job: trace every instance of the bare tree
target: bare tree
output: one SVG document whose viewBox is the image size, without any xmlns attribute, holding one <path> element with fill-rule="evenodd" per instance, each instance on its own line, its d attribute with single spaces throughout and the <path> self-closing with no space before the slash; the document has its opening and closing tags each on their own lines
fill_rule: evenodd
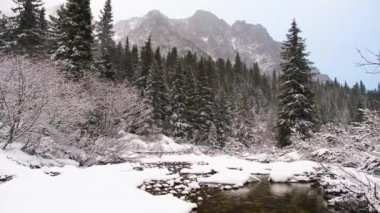
<svg viewBox="0 0 380 213">
<path fill-rule="evenodd" d="M 378 53 L 376 53 L 372 51 L 367 49 L 366 52 L 366 54 L 364 54 L 361 50 L 357 49 L 358 52 L 363 61 L 361 63 L 357 63 L 357 66 L 361 67 L 365 67 L 367 72 L 373 74 L 380 74 L 380 52 Z M 367 67 L 371 67 L 371 70 L 367 69 Z"/>
<path fill-rule="evenodd" d="M 16 60 L 12 60 L 3 63 L 0 72 L 0 112 L 2 119 L 1 128 L 3 132 L 2 138 L 6 141 L 2 147 L 3 150 L 10 144 L 17 140 L 24 135 L 30 133 L 35 125 L 47 103 L 47 99 L 43 86 L 40 81 L 35 78 L 38 76 L 30 75 L 31 73 L 26 74 L 25 70 L 30 71 L 30 64 L 23 61 L 20 58 Z M 9 60 L 9 58 L 5 58 L 5 60 Z"/>
</svg>

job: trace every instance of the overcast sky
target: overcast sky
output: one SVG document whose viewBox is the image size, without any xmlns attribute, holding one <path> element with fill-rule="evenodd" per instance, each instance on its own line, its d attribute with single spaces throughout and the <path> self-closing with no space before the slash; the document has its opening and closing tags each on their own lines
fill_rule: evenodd
<svg viewBox="0 0 380 213">
<path fill-rule="evenodd" d="M 308 49 L 311 53 L 310 58 L 321 71 L 327 74 L 332 78 L 337 77 L 342 83 L 346 80 L 350 85 L 361 79 L 369 88 L 375 88 L 380 81 L 380 74 L 376 75 L 367 74 L 363 68 L 357 68 L 355 63 L 362 61 L 357 53 L 356 48 L 365 50 L 367 48 L 374 51 L 380 51 L 380 0 L 374 0 L 191 0 L 187 1 L 177 0 L 113 0 L 114 17 L 116 21 L 136 16 L 141 16 L 153 9 L 158 9 L 168 16 L 174 18 L 182 18 L 190 16 L 198 9 L 208 10 L 231 24 L 237 20 L 245 20 L 250 23 L 260 23 L 266 28 L 275 40 L 283 41 L 292 19 L 296 19 L 302 30 L 302 34 L 307 40 Z M 92 0 L 92 7 L 94 16 L 98 16 L 98 12 L 102 7 L 105 0 Z M 12 0 L 0 0 L 0 9 L 5 11 L 13 5 Z M 45 0 L 48 9 L 66 0 Z"/>
</svg>

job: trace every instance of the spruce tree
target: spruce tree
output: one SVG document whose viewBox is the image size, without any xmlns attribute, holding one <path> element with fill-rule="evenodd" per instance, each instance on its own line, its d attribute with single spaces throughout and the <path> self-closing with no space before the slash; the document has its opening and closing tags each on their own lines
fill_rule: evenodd
<svg viewBox="0 0 380 213">
<path fill-rule="evenodd" d="M 281 65 L 282 72 L 280 89 L 281 93 L 279 96 L 279 105 L 277 125 L 278 135 L 278 145 L 282 147 L 290 144 L 290 136 L 294 133 L 299 133 L 304 139 L 311 136 L 311 132 L 316 130 L 318 121 L 317 117 L 311 89 L 311 71 L 310 62 L 306 57 L 310 54 L 306 52 L 305 40 L 299 36 L 301 31 L 294 20 L 292 23 L 287 35 L 287 39 L 283 44 L 281 56 L 284 61 Z"/>
<path fill-rule="evenodd" d="M 195 121 L 196 126 L 195 127 L 198 131 L 196 136 L 197 138 L 197 143 L 205 143 L 212 124 L 214 124 L 214 114 L 213 110 L 215 98 L 210 81 L 208 74 L 208 72 L 211 72 L 212 67 L 206 64 L 206 61 L 202 58 L 199 65 L 199 71 L 197 85 L 197 96 L 196 94 L 197 111 L 198 117 L 196 123 Z"/>
<path fill-rule="evenodd" d="M 149 71 L 151 67 L 153 62 L 154 56 L 151 44 L 151 38 L 149 37 L 144 46 L 141 50 L 141 58 L 140 65 L 141 63 L 140 69 L 138 74 L 138 78 L 136 81 L 136 85 L 137 87 L 140 91 L 143 96 L 147 86 L 147 81 L 149 73 Z"/>
<path fill-rule="evenodd" d="M 15 45 L 14 38 L 15 33 L 18 28 L 18 24 L 16 18 L 14 17 L 8 17 L 4 15 L 3 14 L 0 20 L 0 53 L 3 52 L 7 53 L 8 52 L 13 50 Z"/>
<path fill-rule="evenodd" d="M 49 32 L 48 38 L 49 36 L 48 45 L 49 53 L 52 53 L 55 59 L 60 59 L 64 57 L 65 49 L 60 49 L 60 47 L 63 47 L 63 42 L 67 39 L 64 26 L 65 21 L 67 17 L 67 10 L 65 5 L 61 5 L 57 10 L 56 12 L 56 16 L 54 16 L 50 15 Z"/>
<path fill-rule="evenodd" d="M 186 97 L 184 88 L 185 82 L 184 83 L 183 65 L 178 62 L 176 71 L 174 76 L 174 80 L 172 88 L 170 101 L 171 103 L 171 112 L 170 123 L 172 131 L 174 137 L 179 138 L 186 138 L 189 126 L 187 122 L 186 115 L 186 107 L 185 103 Z"/>
<path fill-rule="evenodd" d="M 96 33 L 98 53 L 96 56 L 95 63 L 103 78 L 112 79 L 112 81 L 115 77 L 116 71 L 115 64 L 113 61 L 113 52 L 115 49 L 115 43 L 113 39 L 114 34 L 113 29 L 113 16 L 112 11 L 111 0 L 106 0 L 103 10 L 101 11 L 100 20 L 96 25 Z"/>
<path fill-rule="evenodd" d="M 197 95 L 197 91 L 195 79 L 193 71 L 191 66 L 188 65 L 185 69 L 184 72 L 184 81 L 185 103 L 185 113 L 186 121 L 189 126 L 187 134 L 188 139 L 190 140 L 194 139 L 194 133 L 196 125 L 198 115 L 197 110 L 197 98 L 196 100 Z"/>
<path fill-rule="evenodd" d="M 139 50 L 137 46 L 138 45 L 133 45 L 131 52 L 131 64 L 132 70 L 133 70 L 131 74 L 133 74 L 131 79 L 129 79 L 133 82 L 137 81 L 138 77 L 139 77 L 141 64 L 140 61 Z"/>
<path fill-rule="evenodd" d="M 125 77 L 130 81 L 131 81 L 134 75 L 134 72 L 132 60 L 132 55 L 130 47 L 129 38 L 127 37 L 124 48 L 124 57 L 122 61 L 123 64 L 122 67 L 125 73 Z"/>
<path fill-rule="evenodd" d="M 38 28 L 40 33 L 40 37 L 41 49 L 43 49 L 45 51 L 47 50 L 48 46 L 48 41 L 49 31 L 48 33 L 49 28 L 49 24 L 47 20 L 46 19 L 46 12 L 44 7 L 42 7 L 39 13 L 38 24 Z"/>
<path fill-rule="evenodd" d="M 145 92 L 146 95 L 149 100 L 151 105 L 153 109 L 153 119 L 157 126 L 162 127 L 166 126 L 169 116 L 169 94 L 166 83 L 164 75 L 164 68 L 162 64 L 162 61 L 159 48 L 157 48 L 156 55 L 148 75 L 147 84 L 147 88 Z"/>
<path fill-rule="evenodd" d="M 18 24 L 18 26 L 13 35 L 15 40 L 17 49 L 22 53 L 32 54 L 38 52 L 38 50 L 42 48 L 45 40 L 46 28 L 46 21 L 44 15 L 44 9 L 41 8 L 43 4 L 40 0 L 16 0 L 14 1 L 18 6 L 12 10 L 17 14 L 15 18 Z"/>
<path fill-rule="evenodd" d="M 90 4 L 90 0 L 68 0 L 65 6 L 65 9 L 60 12 L 58 19 L 60 23 L 59 28 L 58 46 L 54 54 L 56 58 L 65 62 L 67 66 L 69 77 L 75 80 L 83 76 L 83 69 L 89 69 L 93 62 L 92 53 L 93 36 L 92 32 L 93 28 L 91 23 L 92 19 Z"/>
</svg>

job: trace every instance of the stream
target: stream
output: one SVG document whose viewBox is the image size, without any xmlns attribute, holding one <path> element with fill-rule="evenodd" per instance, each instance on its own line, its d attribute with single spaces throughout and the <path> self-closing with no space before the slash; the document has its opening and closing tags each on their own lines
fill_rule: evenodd
<svg viewBox="0 0 380 213">
<path fill-rule="evenodd" d="M 230 188 L 227 190 L 220 184 L 215 187 L 211 187 L 203 184 L 198 190 L 192 190 L 186 189 L 186 194 L 182 189 L 178 187 L 195 180 L 200 177 L 209 176 L 213 174 L 199 175 L 198 176 L 181 174 L 181 180 L 169 186 L 168 182 L 162 181 L 150 181 L 142 185 L 141 188 L 155 195 L 159 195 L 171 193 L 181 199 L 197 203 L 198 207 L 193 213 L 274 213 L 319 213 L 330 212 L 324 199 L 322 194 L 318 188 L 309 183 L 270 183 L 267 176 L 256 176 L 262 180 L 259 182 L 246 184 L 245 186 L 238 188 Z M 165 163 L 163 164 L 153 164 L 143 166 L 145 167 L 163 167 L 174 173 L 178 173 L 183 168 L 189 168 L 191 164 L 171 163 Z"/>
<path fill-rule="evenodd" d="M 249 184 L 242 188 L 236 190 L 226 191 L 219 191 L 209 192 L 210 197 L 205 197 L 202 203 L 198 203 L 198 210 L 193 212 L 204 213 L 257 213 L 261 212 L 266 213 L 289 213 L 320 213 L 329 212 L 326 206 L 326 203 L 322 195 L 317 188 L 313 187 L 309 184 L 274 184 L 267 181 L 263 181 L 259 183 Z"/>
</svg>

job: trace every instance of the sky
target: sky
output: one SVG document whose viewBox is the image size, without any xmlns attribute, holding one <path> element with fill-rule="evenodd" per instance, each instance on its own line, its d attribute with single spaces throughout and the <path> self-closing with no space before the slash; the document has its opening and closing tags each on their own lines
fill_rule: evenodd
<svg viewBox="0 0 380 213">
<path fill-rule="evenodd" d="M 334 80 L 335 76 L 342 84 L 345 80 L 350 86 L 361 79 L 369 89 L 374 89 L 380 82 L 380 74 L 368 74 L 367 71 L 371 71 L 375 68 L 366 68 L 356 66 L 362 61 L 356 49 L 362 49 L 365 53 L 367 49 L 376 52 L 380 52 L 380 0 L 374 0 L 192 0 L 188 1 L 176 0 L 112 0 L 115 21 L 127 19 L 137 16 L 143 16 L 151 10 L 157 9 L 171 18 L 184 18 L 193 15 L 196 10 L 200 9 L 210 11 L 231 25 L 237 20 L 244 20 L 250 23 L 263 25 L 274 39 L 278 41 L 283 41 L 291 22 L 295 18 L 302 31 L 301 35 L 306 39 L 307 49 L 311 54 L 309 58 L 322 73 L 327 74 Z M 103 7 L 105 0 L 91 0 L 94 18 L 98 16 L 99 10 Z M 14 5 L 12 0 L 0 0 L 0 10 L 8 11 Z M 46 9 L 62 3 L 66 0 L 44 0 Z"/>
</svg>

